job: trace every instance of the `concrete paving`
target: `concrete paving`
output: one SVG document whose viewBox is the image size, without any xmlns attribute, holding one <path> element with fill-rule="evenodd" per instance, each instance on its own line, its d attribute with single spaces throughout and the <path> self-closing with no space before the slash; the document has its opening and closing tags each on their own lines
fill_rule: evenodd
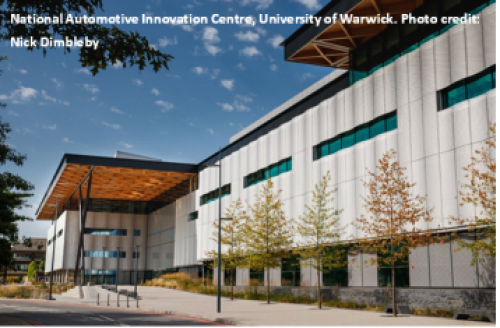
<svg viewBox="0 0 500 328">
<path fill-rule="evenodd" d="M 334 308 L 326 308 L 319 310 L 313 305 L 288 304 L 284 303 L 273 303 L 269 305 L 262 301 L 236 300 L 232 301 L 226 298 L 222 298 L 222 313 L 216 313 L 216 297 L 212 296 L 156 287 L 148 287 L 138 286 L 138 293 L 141 299 L 139 303 L 140 310 L 184 316 L 230 324 L 250 326 L 262 325 L 269 326 L 322 326 L 326 325 L 355 326 L 467 326 L 471 325 L 484 326 L 494 326 L 490 323 L 478 321 L 466 321 L 432 317 L 407 315 L 401 315 L 396 318 L 380 312 L 364 311 Z M 96 299 L 82 299 L 63 296 L 56 297 L 56 302 L 65 302 L 95 305 Z M 109 292 L 104 291 L 97 285 L 94 292 L 99 293 L 101 301 L 101 306 L 108 306 L 103 301 Z M 116 307 L 116 294 L 112 294 L 110 307 Z M 120 307 L 126 307 L 126 297 L 120 296 Z M 122 286 L 118 289 L 134 290 L 132 286 Z M 130 301 L 130 309 L 135 309 L 135 302 Z"/>
</svg>

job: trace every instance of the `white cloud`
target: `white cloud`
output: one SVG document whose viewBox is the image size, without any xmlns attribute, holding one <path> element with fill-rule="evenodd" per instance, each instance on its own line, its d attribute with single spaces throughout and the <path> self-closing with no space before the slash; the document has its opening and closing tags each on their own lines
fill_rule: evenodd
<svg viewBox="0 0 500 328">
<path fill-rule="evenodd" d="M 62 67 L 66 68 L 67 67 L 65 63 L 63 62 L 61 63 Z"/>
<path fill-rule="evenodd" d="M 239 101 L 235 100 L 233 104 L 234 104 L 235 109 L 238 111 L 250 111 L 250 108 L 246 105 Z"/>
<path fill-rule="evenodd" d="M 8 111 L 8 115 L 15 116 L 19 116 L 19 114 L 17 112 L 10 110 Z"/>
<path fill-rule="evenodd" d="M 244 65 L 241 63 L 240 63 L 235 67 L 240 70 L 245 70 L 246 69 Z"/>
<path fill-rule="evenodd" d="M 221 80 L 221 85 L 225 88 L 229 90 L 233 90 L 234 88 L 234 80 L 232 79 L 230 80 Z"/>
<path fill-rule="evenodd" d="M 28 71 L 24 69 L 20 69 L 19 72 L 22 74 L 28 74 Z"/>
<path fill-rule="evenodd" d="M 248 103 L 253 102 L 253 98 L 249 96 L 241 95 L 237 95 L 236 94 L 235 99 L 237 99 L 243 102 Z"/>
<path fill-rule="evenodd" d="M 73 141 L 66 137 L 65 137 L 61 140 L 65 143 L 73 143 Z"/>
<path fill-rule="evenodd" d="M 311 73 L 307 72 L 308 73 L 304 73 L 302 76 L 302 80 L 306 80 L 314 78 L 314 75 Z"/>
<path fill-rule="evenodd" d="M 25 103 L 37 97 L 38 93 L 38 91 L 32 88 L 21 86 L 19 86 L 19 88 L 13 91 L 8 95 L 2 94 L 0 96 L 0 100 L 10 100 L 12 103 L 17 104 Z"/>
<path fill-rule="evenodd" d="M 241 4 L 245 6 L 245 5 L 254 4 L 256 5 L 256 9 L 258 10 L 262 10 L 266 9 L 270 6 L 272 5 L 274 0 L 242 0 Z"/>
<path fill-rule="evenodd" d="M 116 63 L 112 64 L 112 68 L 116 69 L 123 68 L 123 62 L 119 61 L 121 60 L 116 60 Z"/>
<path fill-rule="evenodd" d="M 208 127 L 207 132 L 210 133 L 212 136 L 214 134 L 214 130 L 209 128 Z"/>
<path fill-rule="evenodd" d="M 94 84 L 83 84 L 83 88 L 87 91 L 93 94 L 97 93 L 101 90 Z"/>
<path fill-rule="evenodd" d="M 164 47 L 172 45 L 177 45 L 178 43 L 177 37 L 175 35 L 172 39 L 168 39 L 165 35 L 164 37 L 158 40 L 159 44 L 160 47 Z"/>
<path fill-rule="evenodd" d="M 218 69 L 214 69 L 210 70 L 209 68 L 205 67 L 201 67 L 197 66 L 199 67 L 193 67 L 192 70 L 195 74 L 200 75 L 209 75 L 211 79 L 216 79 L 218 76 L 220 72 L 220 70 Z"/>
<path fill-rule="evenodd" d="M 271 64 L 270 68 L 272 72 L 273 71 L 277 71 L 278 70 L 278 66 L 275 64 Z"/>
<path fill-rule="evenodd" d="M 256 32 L 263 36 L 266 36 L 267 35 L 267 31 L 263 28 L 259 26 L 257 26 L 256 28 L 255 26 L 255 30 L 258 31 Z"/>
<path fill-rule="evenodd" d="M 63 84 L 62 82 L 55 78 L 52 78 L 51 81 L 55 84 L 56 88 L 57 89 L 58 89 L 62 88 Z"/>
<path fill-rule="evenodd" d="M 42 127 L 45 129 L 53 131 L 57 129 L 57 125 L 56 124 L 53 124 L 49 125 L 43 125 Z"/>
<path fill-rule="evenodd" d="M 228 103 L 218 103 L 216 104 L 222 108 L 222 110 L 229 112 L 232 112 L 234 109 L 233 105 L 232 105 Z"/>
<path fill-rule="evenodd" d="M 172 103 L 161 100 L 159 100 L 154 103 L 162 108 L 161 111 L 163 112 L 167 112 L 174 108 L 174 105 Z"/>
<path fill-rule="evenodd" d="M 132 81 L 131 79 L 132 83 L 138 86 L 142 86 L 144 83 L 143 84 L 142 80 L 138 79 L 132 79 Z"/>
<path fill-rule="evenodd" d="M 189 32 L 193 32 L 194 30 L 194 26 L 190 25 L 182 24 L 179 25 L 184 31 Z"/>
<path fill-rule="evenodd" d="M 257 33 L 250 31 L 248 31 L 244 33 L 240 31 L 240 32 L 234 34 L 236 38 L 240 41 L 247 42 L 258 42 L 260 38 L 260 35 Z"/>
<path fill-rule="evenodd" d="M 285 39 L 282 35 L 277 34 L 270 38 L 267 42 L 271 44 L 274 48 L 279 48 L 281 44 Z"/>
<path fill-rule="evenodd" d="M 57 99 L 48 95 L 45 91 L 46 90 L 42 90 L 42 98 L 49 101 L 54 102 L 54 103 L 57 102 Z"/>
<path fill-rule="evenodd" d="M 155 88 L 154 87 L 151 91 L 151 93 L 157 96 L 160 94 L 159 90 Z"/>
<path fill-rule="evenodd" d="M 255 46 L 248 46 L 250 47 L 246 47 L 241 50 L 240 49 L 240 54 L 244 56 L 251 57 L 258 55 L 261 55 L 260 49 L 259 51 Z"/>
<path fill-rule="evenodd" d="M 205 27 L 203 34 L 203 40 L 207 42 L 217 43 L 220 42 L 220 39 L 218 35 L 218 31 L 216 28 L 209 26 L 207 27 Z"/>
<path fill-rule="evenodd" d="M 205 43 L 205 48 L 208 53 L 214 56 L 222 52 L 222 49 L 219 47 L 215 45 L 209 43 Z"/>
<path fill-rule="evenodd" d="M 318 1 L 319 0 L 293 0 L 305 6 L 307 9 L 312 10 L 317 10 L 321 9 L 322 6 L 321 5 Z"/>
<path fill-rule="evenodd" d="M 109 127 L 116 130 L 120 129 L 122 127 L 118 124 L 114 123 L 110 123 L 103 121 L 102 120 L 101 124 L 107 127 Z"/>
<path fill-rule="evenodd" d="M 125 142 L 121 142 L 118 144 L 128 149 L 130 149 L 134 147 L 133 145 Z"/>
<path fill-rule="evenodd" d="M 87 75 L 91 75 L 91 73 L 88 69 L 84 68 L 79 68 L 81 69 L 76 69 L 75 72 L 80 73 Z"/>
<path fill-rule="evenodd" d="M 115 107 L 111 107 L 111 112 L 116 113 L 122 115 L 126 114 L 125 113 L 119 109 Z"/>
</svg>

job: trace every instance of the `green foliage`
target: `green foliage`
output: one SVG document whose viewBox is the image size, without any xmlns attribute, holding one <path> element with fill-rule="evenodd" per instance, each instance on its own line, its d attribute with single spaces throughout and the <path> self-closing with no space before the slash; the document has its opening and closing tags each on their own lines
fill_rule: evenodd
<svg viewBox="0 0 500 328">
<path fill-rule="evenodd" d="M 31 221 L 29 217 L 16 213 L 16 211 L 28 207 L 26 199 L 32 196 L 30 192 L 34 189 L 33 185 L 22 178 L 18 175 L 5 171 L 0 174 L 0 267 L 16 268 L 11 253 L 11 246 L 19 241 L 17 221 Z M 10 125 L 0 117 L 0 165 L 4 165 L 10 162 L 17 166 L 22 166 L 27 156 L 14 150 L 7 142 L 11 131 Z M 21 242 L 27 246 L 31 246 L 31 240 L 23 237 Z M 0 63 L 7 58 L 0 56 Z M 0 102 L 0 108 L 7 106 Z"/>
<path fill-rule="evenodd" d="M 356 226 L 365 236 L 360 241 L 361 250 L 378 254 L 376 264 L 372 261 L 366 264 L 382 266 L 390 265 L 392 274 L 392 295 L 395 295 L 395 265 L 406 262 L 413 248 L 438 242 L 439 238 L 433 237 L 430 231 L 419 228 L 423 222 L 429 222 L 433 220 L 425 206 L 426 198 L 422 196 L 413 194 L 413 189 L 417 183 L 410 183 L 404 172 L 406 168 L 400 165 L 396 158 L 396 152 L 392 149 L 383 155 L 377 166 L 377 172 L 368 171 L 369 179 L 363 182 L 366 192 L 366 197 L 362 197 L 367 214 L 356 219 Z M 396 297 L 393 297 L 393 307 L 396 308 Z M 393 316 L 397 315 L 395 310 Z"/>
<path fill-rule="evenodd" d="M 486 148 L 484 147 L 480 150 L 476 150 L 475 155 L 471 159 L 471 163 L 462 169 L 466 172 L 465 176 L 467 183 L 461 185 L 462 189 L 459 194 L 461 201 L 460 206 L 472 205 L 480 210 L 479 214 L 471 218 L 459 218 L 451 217 L 460 225 L 469 225 L 469 231 L 473 231 L 478 233 L 478 237 L 475 241 L 465 240 L 458 240 L 460 246 L 471 251 L 473 257 L 470 265 L 476 265 L 478 260 L 484 261 L 487 255 L 496 258 L 496 156 L 491 154 L 496 150 L 496 123 L 491 123 L 490 128 L 491 138 L 485 141 Z"/>
<path fill-rule="evenodd" d="M 331 180 L 331 175 L 329 171 L 315 187 L 312 198 L 312 206 L 306 205 L 306 212 L 297 220 L 297 229 L 303 240 L 300 244 L 298 249 L 294 250 L 294 254 L 299 254 L 304 261 L 304 264 L 311 266 L 318 271 L 327 273 L 332 269 L 346 266 L 348 264 L 343 261 L 345 253 L 345 249 L 340 247 L 331 247 L 339 244 L 344 228 L 340 222 L 340 215 L 343 210 L 337 210 L 331 206 L 334 199 L 333 194 L 336 190 L 333 191 L 329 189 L 329 184 Z"/>
<path fill-rule="evenodd" d="M 91 40 L 100 40 L 97 49 L 80 47 L 79 59 L 83 67 L 90 67 L 93 75 L 106 68 L 111 64 L 120 64 L 124 67 L 137 65 L 141 71 L 148 65 L 152 66 L 155 72 L 159 71 L 162 67 L 168 69 L 168 62 L 174 58 L 170 55 L 163 53 L 151 46 L 147 39 L 136 32 L 126 32 L 119 29 L 115 26 L 110 27 L 94 24 L 11 24 L 11 15 L 18 14 L 23 17 L 34 14 L 38 16 L 49 17 L 71 14 L 75 18 L 85 16 L 94 16 L 97 11 L 104 11 L 102 0 L 53 0 L 49 2 L 42 0 L 0 0 L 1 7 L 0 16 L 1 39 L 10 41 L 12 37 L 32 38 L 38 41 L 43 37 L 61 39 L 87 36 Z M 65 52 L 71 52 L 71 48 L 66 47 Z M 43 54 L 46 55 L 47 48 L 43 48 Z M 33 46 L 27 49 L 33 52 Z M 39 43 L 36 48 L 40 48 Z"/>
<path fill-rule="evenodd" d="M 37 263 L 34 261 L 33 261 L 29 264 L 27 274 L 29 279 L 31 279 L 36 278 L 36 274 L 39 268 L 38 267 Z"/>
</svg>

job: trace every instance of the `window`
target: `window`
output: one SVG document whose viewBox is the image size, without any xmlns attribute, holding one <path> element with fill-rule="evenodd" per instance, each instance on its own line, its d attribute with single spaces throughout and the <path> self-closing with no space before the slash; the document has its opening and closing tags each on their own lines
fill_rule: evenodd
<svg viewBox="0 0 500 328">
<path fill-rule="evenodd" d="M 495 75 L 496 66 L 493 66 L 480 73 L 457 82 L 450 86 L 444 89 L 440 92 L 442 101 L 440 109 L 443 110 L 463 101 L 479 96 L 495 88 L 496 84 L 496 73 Z"/>
<path fill-rule="evenodd" d="M 392 26 L 383 33 L 365 43 L 361 46 L 351 53 L 351 62 L 353 66 L 349 72 L 350 86 L 367 76 L 371 75 L 379 69 L 392 63 L 398 58 L 415 50 L 422 45 L 427 42 L 446 32 L 456 24 L 452 23 L 447 25 L 437 24 L 422 27 L 415 24 L 402 24 L 398 26 Z M 427 1 L 418 9 L 414 12 L 414 16 L 422 16 L 426 15 L 438 17 L 453 16 L 458 16 L 466 13 L 473 14 L 477 14 L 488 6 L 496 2 L 496 0 L 479 0 L 480 5 L 470 11 L 473 1 L 455 0 L 443 2 L 438 9 L 436 1 Z M 385 43 L 381 53 L 381 48 L 382 42 L 378 38 L 382 38 Z M 369 59 L 367 59 L 367 50 L 369 50 Z M 384 59 L 390 56 L 392 56 L 388 59 Z"/>
<path fill-rule="evenodd" d="M 188 216 L 188 222 L 195 221 L 197 218 L 198 220 L 198 211 L 197 211 L 190 213 Z"/>
<path fill-rule="evenodd" d="M 14 254 L 13 258 L 14 257 L 16 259 L 31 259 L 31 254 Z"/>
<path fill-rule="evenodd" d="M 250 269 L 249 278 L 250 276 L 250 286 L 263 286 L 264 284 L 264 271 L 263 269 L 261 270 Z"/>
<path fill-rule="evenodd" d="M 25 271 L 29 270 L 28 269 L 28 264 L 21 264 L 19 265 L 18 266 L 18 270 Z"/>
<path fill-rule="evenodd" d="M 391 264 L 388 264 L 388 262 L 381 261 L 381 258 L 390 258 L 390 252 L 385 254 L 377 254 L 378 257 L 380 257 L 378 260 L 379 265 L 378 270 L 378 283 L 379 287 L 385 287 L 392 284 L 392 271 Z M 395 262 L 395 283 L 396 287 L 409 287 L 409 264 L 408 257 L 404 258 L 406 259 L 401 259 Z"/>
<path fill-rule="evenodd" d="M 219 197 L 219 188 L 216 189 L 200 197 L 200 205 L 204 205 L 210 202 L 217 200 Z M 231 192 L 231 184 L 226 184 L 228 185 L 224 185 L 221 189 L 221 197 L 228 196 Z"/>
<path fill-rule="evenodd" d="M 292 157 L 282 160 L 267 167 L 263 169 L 259 170 L 244 177 L 244 187 L 246 188 L 266 180 L 269 178 L 272 178 L 284 173 L 288 172 L 292 170 Z M 328 149 L 328 146 L 325 147 Z"/>
<path fill-rule="evenodd" d="M 300 256 L 295 254 L 294 254 L 287 258 L 282 258 L 281 279 L 281 286 L 300 286 L 300 279 L 301 275 L 300 270 Z"/>
<path fill-rule="evenodd" d="M 351 147 L 356 144 L 377 136 L 380 134 L 385 133 L 397 129 L 397 112 L 392 112 L 394 113 L 387 114 L 374 120 L 337 136 L 332 139 L 325 141 L 315 146 L 314 154 L 315 160 L 335 153 L 343 149 Z"/>
<path fill-rule="evenodd" d="M 140 258 L 140 252 L 135 252 L 134 250 L 133 255 L 134 260 L 136 258 Z"/>
<path fill-rule="evenodd" d="M 225 267 L 224 272 L 224 286 L 236 286 L 236 269 L 226 269 Z"/>
<path fill-rule="evenodd" d="M 91 228 L 87 228 L 84 230 L 84 234 L 97 235 L 119 236 L 127 236 L 127 230 L 125 229 L 105 229 Z"/>
<path fill-rule="evenodd" d="M 49 245 L 51 245 L 51 240 L 48 240 L 47 245 L 51 246 Z"/>
<path fill-rule="evenodd" d="M 134 236 L 140 236 L 141 234 L 141 230 L 134 230 Z"/>
<path fill-rule="evenodd" d="M 57 233 L 57 238 L 61 237 L 63 234 L 63 229 L 59 230 L 58 235 Z"/>
<path fill-rule="evenodd" d="M 324 252 L 332 252 L 334 253 L 330 258 L 337 259 L 339 260 L 335 260 L 336 265 L 332 269 L 332 267 L 328 265 L 326 267 L 323 263 L 323 286 L 348 286 L 348 269 L 347 265 L 348 257 L 348 248 L 346 247 L 340 246 L 336 248 L 329 248 Z"/>
<path fill-rule="evenodd" d="M 126 258 L 126 252 L 122 251 L 119 252 L 115 251 L 98 251 L 86 250 L 84 254 L 86 256 L 84 257 L 95 258 L 103 258 L 101 257 L 108 258 L 117 258 L 118 256 L 121 258 Z"/>
</svg>

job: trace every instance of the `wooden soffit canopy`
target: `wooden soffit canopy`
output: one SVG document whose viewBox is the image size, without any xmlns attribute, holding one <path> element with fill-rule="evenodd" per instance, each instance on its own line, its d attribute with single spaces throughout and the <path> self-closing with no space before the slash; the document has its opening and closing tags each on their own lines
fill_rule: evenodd
<svg viewBox="0 0 500 328">
<path fill-rule="evenodd" d="M 197 165 L 189 164 L 172 163 L 130 159 L 101 157 L 65 154 L 55 175 L 36 213 L 36 220 L 52 220 L 55 216 L 57 202 L 59 211 L 65 205 L 73 194 L 73 199 L 78 199 L 78 190 L 80 186 L 84 198 L 87 191 L 87 183 L 86 179 L 92 170 L 92 177 L 90 198 L 97 199 L 141 201 L 169 201 L 164 196 L 166 192 L 184 183 L 190 178 L 197 175 Z"/>
<path fill-rule="evenodd" d="M 387 24 L 342 24 L 339 18 L 335 23 L 328 26 L 311 39 L 306 42 L 303 46 L 285 59 L 290 61 L 329 67 L 350 69 L 349 52 L 357 48 L 387 28 Z M 375 17 L 378 15 L 384 16 L 388 14 L 393 17 L 395 21 L 399 20 L 402 14 L 406 14 L 413 11 L 422 4 L 425 0 L 362 0 L 345 13 L 338 14 L 351 14 L 355 17 Z M 305 28 L 312 28 L 312 26 L 308 26 Z M 288 39 L 285 43 L 286 48 Z"/>
</svg>

